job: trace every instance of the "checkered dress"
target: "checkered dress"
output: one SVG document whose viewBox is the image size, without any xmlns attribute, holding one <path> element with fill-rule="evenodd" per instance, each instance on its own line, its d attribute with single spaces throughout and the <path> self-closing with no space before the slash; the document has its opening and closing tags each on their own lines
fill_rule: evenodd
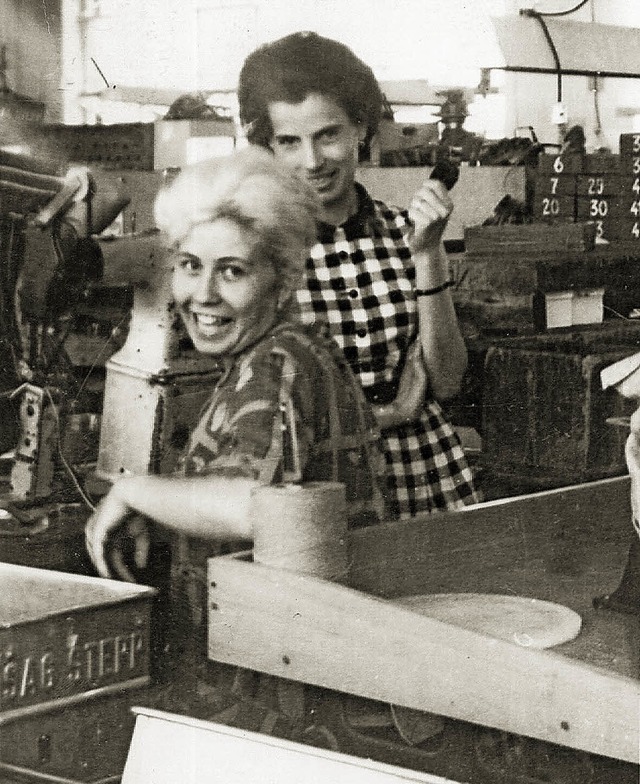
<svg viewBox="0 0 640 784">
<path fill-rule="evenodd" d="M 394 399 L 408 349 L 418 330 L 417 304 L 414 294 L 415 271 L 407 241 L 410 225 L 407 212 L 373 200 L 362 186 L 358 185 L 359 211 L 338 228 L 320 222 L 317 243 L 312 247 L 307 264 L 307 286 L 296 293 L 302 322 L 325 324 L 358 378 L 370 402 L 385 404 Z M 384 432 L 383 437 L 387 466 L 387 504 L 393 517 L 408 518 L 418 513 L 459 508 L 479 500 L 473 485 L 473 477 L 454 429 L 445 418 L 438 402 L 426 399 L 420 420 Z"/>
</svg>

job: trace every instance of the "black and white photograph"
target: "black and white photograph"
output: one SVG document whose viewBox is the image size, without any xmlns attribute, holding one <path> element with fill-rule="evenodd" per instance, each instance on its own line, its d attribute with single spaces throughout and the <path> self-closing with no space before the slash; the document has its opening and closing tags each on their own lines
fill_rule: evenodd
<svg viewBox="0 0 640 784">
<path fill-rule="evenodd" d="M 637 784 L 640 779 L 640 3 L 619 0 L 0 0 L 0 784 Z"/>
</svg>

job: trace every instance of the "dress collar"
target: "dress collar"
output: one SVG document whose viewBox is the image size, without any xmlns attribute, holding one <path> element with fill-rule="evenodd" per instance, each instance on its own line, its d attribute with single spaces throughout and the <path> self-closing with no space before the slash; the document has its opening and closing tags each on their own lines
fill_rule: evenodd
<svg viewBox="0 0 640 784">
<path fill-rule="evenodd" d="M 383 223 L 379 217 L 376 205 L 366 189 L 361 184 L 356 182 L 355 186 L 357 198 L 357 211 L 338 227 L 321 221 L 317 221 L 317 237 L 319 242 L 326 244 L 334 242 L 335 232 L 339 227 L 343 230 L 347 240 L 354 240 L 364 235 L 375 236 L 380 236 L 383 230 Z"/>
</svg>

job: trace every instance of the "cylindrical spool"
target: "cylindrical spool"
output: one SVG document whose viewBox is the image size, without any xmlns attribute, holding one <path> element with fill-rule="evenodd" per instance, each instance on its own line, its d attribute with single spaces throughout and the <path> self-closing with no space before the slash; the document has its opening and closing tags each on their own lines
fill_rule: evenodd
<svg viewBox="0 0 640 784">
<path fill-rule="evenodd" d="M 251 506 L 251 518 L 254 535 L 254 560 L 263 564 L 314 575 L 329 580 L 340 580 L 346 575 L 348 568 L 346 541 L 347 521 L 345 490 L 344 484 L 336 482 L 309 482 L 302 484 L 289 484 L 257 487 L 252 493 Z"/>
</svg>

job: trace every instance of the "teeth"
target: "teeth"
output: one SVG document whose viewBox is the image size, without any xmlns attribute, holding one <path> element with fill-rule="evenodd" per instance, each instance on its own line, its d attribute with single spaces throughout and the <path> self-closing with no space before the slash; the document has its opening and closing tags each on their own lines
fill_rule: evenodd
<svg viewBox="0 0 640 784">
<path fill-rule="evenodd" d="M 231 320 L 226 318 L 216 316 L 201 314 L 194 314 L 199 324 L 203 326 L 213 327 L 216 326 L 221 326 Z"/>
</svg>

